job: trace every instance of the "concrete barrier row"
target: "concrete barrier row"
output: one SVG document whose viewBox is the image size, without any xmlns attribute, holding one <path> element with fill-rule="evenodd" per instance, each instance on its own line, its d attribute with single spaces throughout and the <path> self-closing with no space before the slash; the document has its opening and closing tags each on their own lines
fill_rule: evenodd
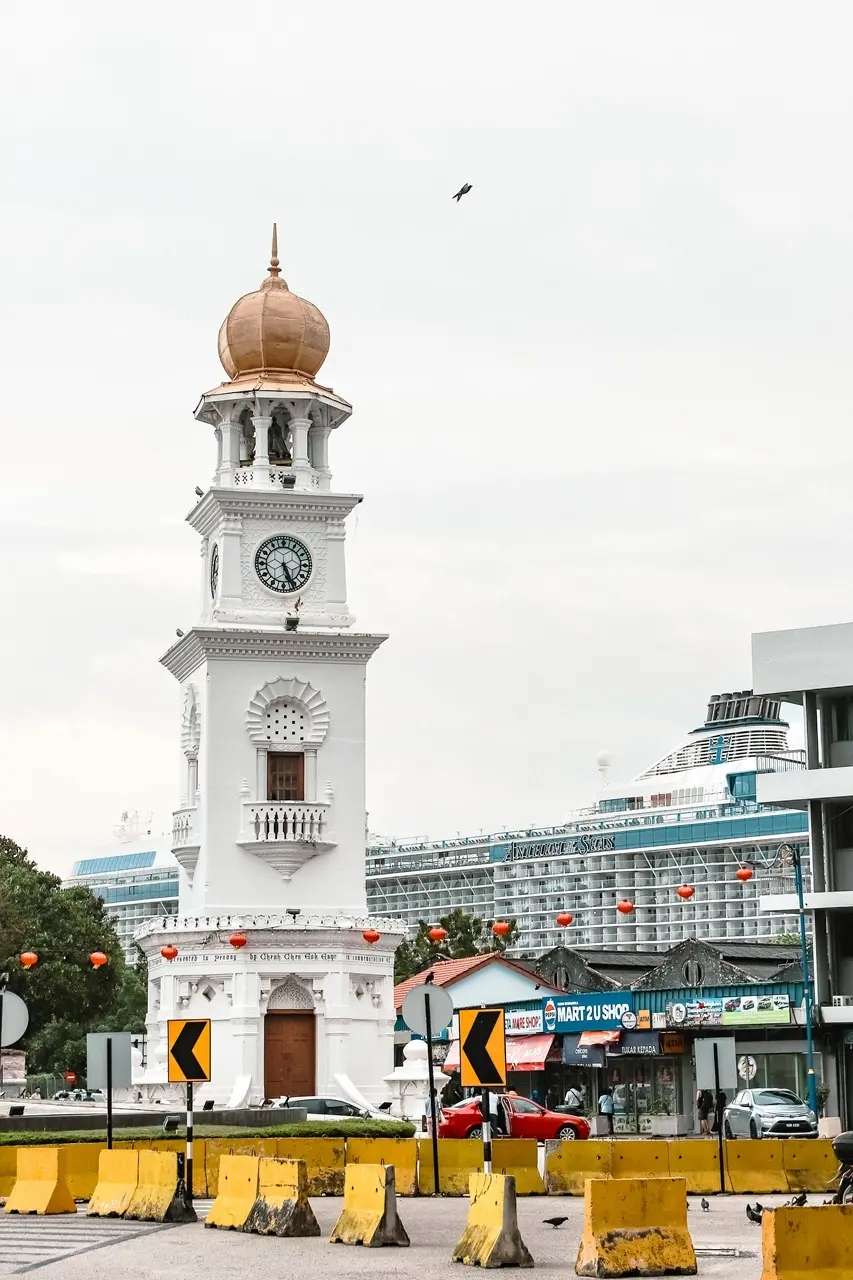
<svg viewBox="0 0 853 1280">
<path fill-rule="evenodd" d="M 720 1188 L 717 1142 L 699 1139 L 663 1141 L 623 1140 L 550 1143 L 546 1147 L 545 1182 L 548 1195 L 583 1195 L 586 1179 L 684 1178 L 688 1194 L 715 1194 Z M 838 1172 L 838 1161 L 827 1139 L 750 1140 L 724 1142 L 725 1187 L 729 1192 L 756 1195 L 805 1191 L 824 1194 L 834 1189 L 833 1182 Z"/>
</svg>

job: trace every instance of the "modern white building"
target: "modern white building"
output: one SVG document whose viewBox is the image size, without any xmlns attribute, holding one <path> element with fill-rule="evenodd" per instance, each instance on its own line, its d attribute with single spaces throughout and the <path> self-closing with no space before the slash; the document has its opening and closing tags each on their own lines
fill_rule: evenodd
<svg viewBox="0 0 853 1280">
<path fill-rule="evenodd" d="M 141 829 L 139 823 L 127 820 L 116 830 L 117 842 L 75 862 L 71 874 L 64 882 L 66 886 L 85 885 L 102 900 L 119 937 L 126 962 L 132 966 L 140 953 L 134 941 L 135 931 L 151 918 L 175 915 L 178 909 L 179 867 L 171 851 L 171 836 L 155 835 Z"/>
<path fill-rule="evenodd" d="M 813 885 L 806 884 L 805 906 L 813 920 L 815 1001 L 824 1030 L 834 1038 L 840 1116 L 849 1120 L 853 1111 L 853 955 L 853 623 L 754 634 L 753 639 L 753 678 L 757 692 L 803 707 L 806 769 L 792 774 L 759 778 L 758 799 L 803 814 L 809 826 Z M 762 908 L 773 913 L 797 909 L 797 897 L 771 886 L 760 886 Z"/>
<path fill-rule="evenodd" d="M 779 848 L 792 842 L 806 847 L 808 830 L 804 815 L 756 799 L 757 779 L 803 775 L 803 751 L 791 750 L 778 701 L 745 691 L 712 697 L 703 723 L 626 787 L 605 787 L 596 803 L 559 826 L 435 841 L 374 842 L 367 852 L 368 901 L 372 910 L 402 917 L 410 931 L 458 907 L 487 920 L 516 918 L 519 926 L 518 950 L 535 956 L 564 941 L 568 946 L 660 950 L 693 935 L 711 942 L 769 939 L 796 931 L 799 919 L 791 906 L 766 913 L 759 911 L 758 876 L 744 884 L 736 876 L 739 866 L 762 867 L 779 893 L 793 889 L 792 871 L 779 857 Z M 573 916 L 566 930 L 555 919 L 563 911 Z M 677 895 L 681 885 L 694 889 L 687 899 Z M 616 907 L 629 902 L 633 909 L 624 915 Z"/>
<path fill-rule="evenodd" d="M 166 1073 L 166 1025 L 169 1018 L 212 1018 L 213 1079 L 206 1095 L 237 1104 L 270 1096 L 339 1091 L 338 1076 L 347 1076 L 369 1100 L 384 1098 L 383 1078 L 394 1066 L 393 954 L 403 934 L 400 921 L 369 917 L 365 897 L 365 690 L 367 662 L 387 637 L 357 632 L 347 598 L 344 523 L 362 497 L 332 489 L 329 440 L 351 415 L 349 403 L 315 378 L 329 349 L 329 327 L 317 307 L 292 293 L 280 275 L 275 241 L 268 276 L 258 290 L 237 300 L 219 330 L 219 354 L 228 379 L 202 396 L 194 416 L 212 431 L 216 447 L 214 479 L 186 518 L 200 539 L 201 575 L 198 620 L 161 659 L 180 685 L 179 746 L 181 804 L 174 814 L 173 853 L 181 867 L 179 912 L 171 919 L 145 924 L 136 939 L 149 958 L 148 1084 L 162 1082 Z"/>
</svg>

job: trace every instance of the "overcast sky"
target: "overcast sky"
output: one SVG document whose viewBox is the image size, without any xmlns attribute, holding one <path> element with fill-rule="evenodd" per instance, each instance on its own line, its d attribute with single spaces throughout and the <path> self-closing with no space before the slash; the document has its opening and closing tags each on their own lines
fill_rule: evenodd
<svg viewBox="0 0 853 1280">
<path fill-rule="evenodd" d="M 557 821 L 595 793 L 597 752 L 612 752 L 614 780 L 632 776 L 701 722 L 709 693 L 749 687 L 751 631 L 851 618 L 853 171 L 850 161 L 852 11 L 849 3 L 722 2 L 386 3 L 188 0 L 140 5 L 47 1 L 6 6 L 0 101 L 0 388 L 3 422 L 0 828 L 56 871 L 108 839 L 122 808 L 152 810 L 163 828 L 179 800 L 179 688 L 157 659 L 197 611 L 198 542 L 183 519 L 214 466 L 212 433 L 190 416 L 201 392 L 220 382 L 216 332 L 231 303 L 262 281 L 275 217 L 285 278 L 328 316 L 333 344 L 320 378 L 354 403 L 354 416 L 330 441 L 335 486 L 366 494 L 348 529 L 350 596 L 360 627 L 392 634 L 369 667 L 369 826 L 386 836 L 441 835 Z M 474 189 L 458 206 L 450 196 L 466 180 Z"/>
</svg>

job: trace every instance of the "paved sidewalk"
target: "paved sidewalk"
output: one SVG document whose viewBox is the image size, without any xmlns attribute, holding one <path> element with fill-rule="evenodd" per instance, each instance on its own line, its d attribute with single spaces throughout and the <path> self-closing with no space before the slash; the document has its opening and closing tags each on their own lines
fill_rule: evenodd
<svg viewBox="0 0 853 1280">
<path fill-rule="evenodd" d="M 34 1273 L 42 1280 L 114 1280 L 121 1274 L 137 1280 L 210 1280 L 211 1276 L 251 1274 L 253 1280 L 280 1280 L 290 1266 L 298 1265 L 299 1280 L 375 1279 L 376 1275 L 397 1275 L 415 1270 L 419 1280 L 461 1278 L 463 1270 L 453 1267 L 449 1258 L 466 1219 L 467 1199 L 399 1199 L 399 1212 L 413 1244 L 409 1250 L 352 1248 L 328 1244 L 328 1236 L 342 1206 L 337 1197 L 311 1200 L 324 1235 L 318 1240 L 281 1240 L 206 1229 L 201 1223 L 176 1227 L 76 1217 L 24 1218 L 0 1214 L 0 1276 Z M 691 1197 L 688 1219 L 699 1258 L 699 1274 L 717 1280 L 761 1280 L 761 1231 L 745 1217 L 746 1197 L 711 1197 L 709 1213 L 701 1212 L 699 1197 Z M 578 1198 L 525 1197 L 518 1202 L 522 1235 L 535 1260 L 537 1275 L 561 1280 L 572 1274 L 582 1226 L 583 1202 Z M 568 1221 L 557 1230 L 543 1224 L 543 1218 L 566 1214 Z M 769 1206 L 784 1204 L 786 1197 L 772 1195 L 763 1201 Z M 195 1203 L 201 1220 L 206 1215 L 210 1200 Z M 814 1196 L 812 1202 L 820 1205 L 825 1197 Z"/>
</svg>

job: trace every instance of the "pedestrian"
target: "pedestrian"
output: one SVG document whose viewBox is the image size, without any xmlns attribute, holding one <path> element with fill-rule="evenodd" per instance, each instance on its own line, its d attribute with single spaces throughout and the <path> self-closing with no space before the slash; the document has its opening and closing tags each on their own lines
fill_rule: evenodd
<svg viewBox="0 0 853 1280">
<path fill-rule="evenodd" d="M 696 1104 L 699 1123 L 699 1131 L 701 1136 L 711 1136 L 711 1132 L 709 1120 L 710 1115 L 713 1108 L 713 1097 L 710 1090 L 700 1089 L 697 1093 Z"/>
<path fill-rule="evenodd" d="M 531 1094 L 531 1100 L 537 1104 L 541 1106 L 541 1096 L 539 1091 L 537 1088 L 533 1088 Z"/>
<path fill-rule="evenodd" d="M 606 1087 L 598 1099 L 598 1107 L 599 1113 L 605 1117 L 607 1121 L 609 1135 L 613 1136 L 614 1130 L 614 1122 L 613 1118 L 614 1108 L 612 1090 Z"/>
<path fill-rule="evenodd" d="M 719 1133 L 723 1123 L 723 1116 L 727 1103 L 727 1094 L 722 1090 L 718 1090 L 714 1100 L 714 1116 L 713 1133 Z"/>
<path fill-rule="evenodd" d="M 577 1086 L 571 1085 L 567 1091 L 564 1100 L 564 1104 L 565 1108 L 569 1114 L 581 1115 L 583 1111 L 583 1095 Z"/>
<path fill-rule="evenodd" d="M 490 1090 L 488 1097 L 488 1110 L 493 1138 L 500 1135 L 507 1136 L 506 1120 L 501 1097 L 496 1091 Z M 480 1111 L 484 1118 L 482 1096 L 480 1102 Z"/>
</svg>

